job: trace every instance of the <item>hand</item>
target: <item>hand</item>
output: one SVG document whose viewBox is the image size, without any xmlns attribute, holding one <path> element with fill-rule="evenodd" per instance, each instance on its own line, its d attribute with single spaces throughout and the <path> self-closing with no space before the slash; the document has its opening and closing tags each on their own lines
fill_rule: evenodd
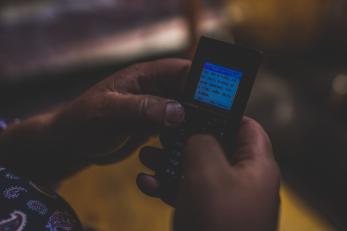
<svg viewBox="0 0 347 231">
<path fill-rule="evenodd" d="M 174 100 L 177 96 L 190 67 L 190 61 L 177 59 L 166 59 L 135 65 L 120 71 L 94 86 L 78 98 L 57 109 L 45 114 L 39 115 L 24 121 L 20 124 L 10 127 L 0 138 L 0 163 L 6 164 L 27 177 L 38 178 L 42 181 L 55 181 L 96 160 L 112 157 L 116 160 L 124 158 L 124 153 L 120 156 L 114 151 L 135 133 L 144 137 L 162 127 L 176 126 L 184 120 L 184 111 L 181 105 Z"/>
<path fill-rule="evenodd" d="M 176 205 L 176 209 L 174 217 L 174 230 L 181 231 L 187 230 L 212 231 L 267 231 L 276 230 L 278 213 L 280 172 L 273 157 L 271 143 L 267 135 L 260 125 L 252 119 L 244 118 L 239 132 L 236 150 L 233 157 L 232 164 L 229 164 L 221 147 L 213 137 L 208 135 L 196 135 L 188 139 L 184 151 L 184 177 Z M 141 190 L 151 196 L 159 196 L 160 185 L 153 176 L 140 174 L 137 181 Z M 146 147 L 139 156 L 144 164 L 155 170 L 159 162 L 160 150 Z"/>
</svg>

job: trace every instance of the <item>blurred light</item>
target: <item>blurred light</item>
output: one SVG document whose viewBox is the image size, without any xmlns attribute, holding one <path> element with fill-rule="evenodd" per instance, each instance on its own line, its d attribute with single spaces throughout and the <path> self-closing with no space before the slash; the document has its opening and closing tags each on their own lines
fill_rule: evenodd
<svg viewBox="0 0 347 231">
<path fill-rule="evenodd" d="M 264 69 L 260 73 L 257 79 L 256 84 L 248 105 L 250 110 L 248 112 L 255 115 L 261 121 L 272 121 L 268 126 L 269 127 L 283 128 L 285 126 L 292 126 L 297 119 L 298 112 L 294 102 L 293 93 L 290 88 L 288 82 L 282 79 L 277 75 L 268 70 Z"/>
<path fill-rule="evenodd" d="M 339 95 L 347 95 L 347 74 L 338 74 L 334 79 L 332 83 L 332 88 L 334 92 L 335 93 Z"/>
<path fill-rule="evenodd" d="M 283 125 L 291 124 L 292 121 L 294 117 L 294 108 L 292 104 L 286 100 L 282 99 L 279 103 L 275 109 L 275 117 L 278 122 L 279 123 Z"/>
<path fill-rule="evenodd" d="M 36 21 L 40 23 L 47 23 L 51 20 L 57 19 L 66 13 L 72 13 L 95 12 L 98 10 L 108 9 L 117 7 L 118 1 L 114 0 L 64 0 L 58 1 L 47 2 L 43 1 L 35 2 L 26 2 L 14 4 L 6 7 L 0 8 L 0 23 L 4 23 L 10 25 L 24 23 L 22 22 Z"/>
<path fill-rule="evenodd" d="M 147 25 L 146 26 L 120 32 L 109 33 L 108 36 L 102 36 L 91 40 L 87 40 L 77 43 L 72 46 L 68 45 L 57 49 L 53 49 L 45 53 L 41 51 L 44 55 L 35 55 L 29 60 L 18 63 L 15 58 L 13 62 L 9 62 L 2 66 L 0 61 L 0 73 L 2 79 L 14 79 L 29 75 L 31 76 L 48 72 L 55 72 L 83 66 L 96 66 L 102 64 L 119 63 L 126 63 L 146 57 L 156 56 L 162 54 L 171 53 L 184 50 L 188 45 L 188 34 L 186 22 L 183 17 L 171 17 L 171 18 Z M 201 22 L 201 32 L 204 34 L 216 28 L 220 28 L 219 26 L 222 20 L 221 15 L 215 14 L 211 12 L 206 12 L 203 16 Z"/>
<path fill-rule="evenodd" d="M 232 23 L 237 24 L 241 23 L 245 18 L 244 11 L 242 9 L 241 5 L 237 3 L 233 3 L 235 4 L 230 4 L 228 8 L 229 16 Z"/>
</svg>

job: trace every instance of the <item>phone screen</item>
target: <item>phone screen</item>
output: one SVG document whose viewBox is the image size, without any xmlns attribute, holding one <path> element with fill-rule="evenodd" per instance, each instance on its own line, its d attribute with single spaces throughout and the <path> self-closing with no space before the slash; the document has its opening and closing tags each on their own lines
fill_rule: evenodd
<svg viewBox="0 0 347 231">
<path fill-rule="evenodd" d="M 203 67 L 197 87 L 195 92 L 194 99 L 200 102 L 223 109 L 229 111 L 231 110 L 243 75 L 242 71 L 235 70 L 231 68 L 222 66 L 208 62 L 205 62 Z"/>
</svg>

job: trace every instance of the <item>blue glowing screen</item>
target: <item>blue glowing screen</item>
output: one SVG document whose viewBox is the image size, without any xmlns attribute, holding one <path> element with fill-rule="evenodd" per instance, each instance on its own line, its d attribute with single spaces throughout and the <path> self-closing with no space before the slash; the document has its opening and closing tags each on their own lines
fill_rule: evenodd
<svg viewBox="0 0 347 231">
<path fill-rule="evenodd" d="M 242 76 L 242 72 L 207 62 L 204 65 L 197 88 L 194 98 L 195 100 L 230 111 L 234 102 Z"/>
</svg>

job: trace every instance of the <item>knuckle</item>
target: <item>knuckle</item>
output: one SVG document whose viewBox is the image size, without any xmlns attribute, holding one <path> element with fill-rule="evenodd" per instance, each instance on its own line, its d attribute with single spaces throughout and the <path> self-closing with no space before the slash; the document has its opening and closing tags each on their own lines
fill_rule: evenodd
<svg viewBox="0 0 347 231">
<path fill-rule="evenodd" d="M 147 117 L 147 113 L 149 106 L 150 108 L 150 103 L 151 101 L 149 96 L 144 96 L 140 98 L 139 109 L 138 114 L 139 112 L 140 117 Z"/>
<path fill-rule="evenodd" d="M 135 78 L 135 79 L 139 77 L 143 77 L 145 75 L 146 69 L 146 63 L 136 63 L 129 67 L 129 76 L 130 74 L 131 78 Z"/>
<path fill-rule="evenodd" d="M 257 138 L 258 143 L 259 147 L 257 148 L 265 149 L 263 148 L 268 149 L 272 147 L 271 139 L 270 139 L 269 135 L 260 124 L 255 120 L 250 118 L 246 118 L 245 123 L 246 123 L 246 127 L 247 125 L 251 131 L 252 130 L 254 134 Z"/>
<path fill-rule="evenodd" d="M 181 63 L 183 72 L 188 72 L 191 66 L 192 62 L 192 61 L 184 59 L 181 59 L 180 61 Z"/>
</svg>

